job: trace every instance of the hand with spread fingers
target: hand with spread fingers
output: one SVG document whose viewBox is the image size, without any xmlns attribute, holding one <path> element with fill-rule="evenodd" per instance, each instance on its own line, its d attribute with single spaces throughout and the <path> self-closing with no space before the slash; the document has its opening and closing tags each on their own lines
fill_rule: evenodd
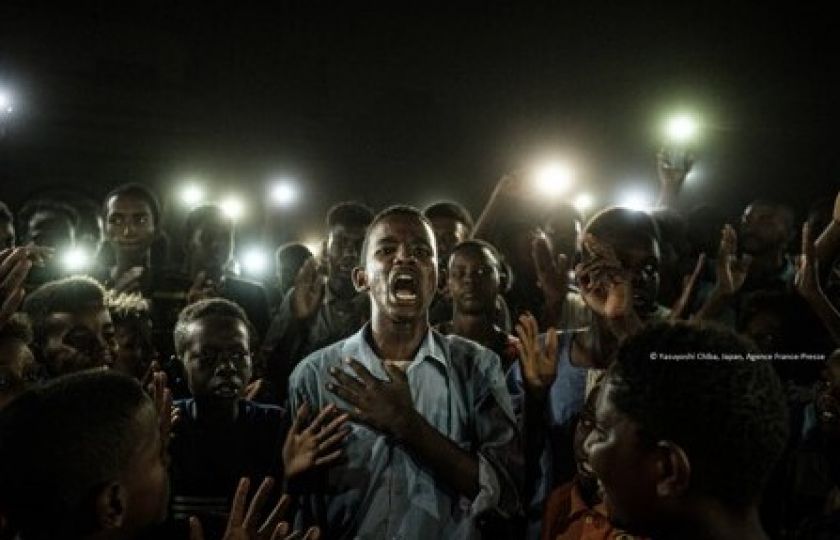
<svg viewBox="0 0 840 540">
<path fill-rule="evenodd" d="M 298 409 L 283 447 L 284 474 L 287 478 L 291 478 L 314 468 L 333 464 L 339 461 L 343 455 L 342 444 L 350 432 L 350 428 L 346 424 L 349 414 L 338 414 L 338 410 L 334 404 L 330 404 L 323 408 L 317 416 L 307 425 L 310 415 L 310 407 L 305 401 Z"/>
<path fill-rule="evenodd" d="M 251 482 L 246 478 L 242 478 L 236 490 L 223 540 L 316 540 L 320 538 L 320 530 L 316 527 L 312 527 L 303 534 L 299 532 L 289 533 L 290 528 L 287 522 L 281 521 L 290 504 L 291 500 L 287 495 L 283 495 L 268 517 L 262 521 L 261 517 L 262 511 L 274 486 L 274 480 L 266 477 L 261 484 L 246 510 L 246 501 Z M 204 536 L 200 521 L 195 517 L 191 517 L 189 522 L 190 528 L 190 540 L 204 540 Z"/>
<path fill-rule="evenodd" d="M 348 357 L 344 362 L 355 372 L 355 377 L 336 367 L 330 368 L 330 374 L 334 377 L 333 381 L 327 384 L 327 389 L 351 405 L 350 418 L 354 421 L 366 424 L 372 428 L 400 440 L 405 438 L 406 430 L 410 429 L 411 421 L 417 413 L 413 403 L 407 376 L 399 367 L 388 361 L 383 361 L 383 367 L 391 380 L 385 381 L 378 379 L 359 362 Z"/>
<path fill-rule="evenodd" d="M 593 234 L 585 234 L 582 245 L 584 258 L 582 263 L 578 264 L 575 270 L 582 297 L 588 306 L 598 314 L 609 319 L 614 319 L 626 316 L 633 311 L 632 304 L 633 298 L 631 281 L 630 277 L 610 245 L 599 240 Z"/>
<path fill-rule="evenodd" d="M 0 328 L 4 325 L 18 309 L 23 300 L 25 293 L 23 285 L 30 270 L 35 262 L 34 258 L 38 254 L 26 247 L 20 247 L 3 250 L 0 254 Z"/>
<path fill-rule="evenodd" d="M 717 280 L 716 287 L 721 294 L 728 295 L 736 293 L 744 285 L 752 258 L 747 253 L 737 257 L 737 234 L 732 226 L 727 224 L 722 231 L 717 260 L 716 272 Z"/>
<path fill-rule="evenodd" d="M 292 297 L 291 308 L 292 312 L 297 319 L 305 320 L 311 317 L 316 313 L 325 293 L 326 287 L 326 277 L 316 258 L 313 257 L 308 259 L 301 268 L 296 277 Z"/>
<path fill-rule="evenodd" d="M 547 330 L 545 346 L 541 346 L 539 342 L 537 320 L 530 314 L 523 314 L 515 328 L 520 341 L 516 343 L 526 392 L 542 401 L 545 399 L 551 386 L 554 382 L 557 372 L 557 361 L 556 357 L 558 340 L 556 330 L 552 327 Z"/>
<path fill-rule="evenodd" d="M 694 163 L 694 157 L 689 154 L 682 163 L 671 163 L 668 159 L 666 152 L 663 148 L 657 155 L 657 170 L 661 185 L 666 188 L 670 188 L 677 189 L 681 188 Z"/>
</svg>

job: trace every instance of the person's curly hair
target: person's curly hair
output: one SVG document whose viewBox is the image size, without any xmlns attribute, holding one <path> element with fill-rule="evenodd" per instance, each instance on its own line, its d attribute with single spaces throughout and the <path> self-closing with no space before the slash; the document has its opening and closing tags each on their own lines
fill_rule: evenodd
<svg viewBox="0 0 840 540">
<path fill-rule="evenodd" d="M 662 354 L 692 354 L 739 355 L 745 358 L 757 349 L 748 341 L 722 326 L 679 323 L 653 323 L 623 342 L 607 377 L 613 389 L 610 396 L 615 407 L 639 425 L 641 434 L 649 441 L 671 440 L 685 451 L 691 463 L 691 489 L 712 497 L 730 506 L 742 508 L 757 501 L 771 472 L 786 444 L 789 428 L 786 402 L 778 376 L 769 361 L 731 360 L 691 360 L 679 361 L 663 359 Z"/>
</svg>

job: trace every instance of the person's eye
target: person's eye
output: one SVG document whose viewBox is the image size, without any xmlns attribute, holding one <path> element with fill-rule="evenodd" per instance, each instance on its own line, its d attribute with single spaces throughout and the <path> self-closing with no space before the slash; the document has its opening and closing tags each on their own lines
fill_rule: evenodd
<svg viewBox="0 0 840 540">
<path fill-rule="evenodd" d="M 419 258 L 424 258 L 430 256 L 431 252 L 432 251 L 428 248 L 424 246 L 419 246 L 421 247 L 416 247 L 414 250 L 414 255 Z"/>
<path fill-rule="evenodd" d="M 376 254 L 384 256 L 393 254 L 396 250 L 393 246 L 382 246 L 376 250 Z"/>
</svg>

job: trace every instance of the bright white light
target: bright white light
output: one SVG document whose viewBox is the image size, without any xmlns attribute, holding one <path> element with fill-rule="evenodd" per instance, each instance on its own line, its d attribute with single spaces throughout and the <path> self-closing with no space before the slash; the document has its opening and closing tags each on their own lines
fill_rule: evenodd
<svg viewBox="0 0 840 540">
<path fill-rule="evenodd" d="M 641 211 L 648 212 L 654 209 L 655 205 L 654 199 L 650 192 L 641 189 L 627 190 L 619 199 L 618 204 L 619 206 Z"/>
<path fill-rule="evenodd" d="M 245 210 L 245 206 L 241 199 L 235 196 L 228 196 L 218 204 L 225 214 L 226 215 L 233 220 L 238 220 L 243 214 Z"/>
<path fill-rule="evenodd" d="M 571 185 L 574 179 L 574 171 L 568 164 L 555 162 L 543 166 L 536 170 L 534 179 L 536 188 L 542 195 L 555 197 L 561 195 L 567 191 Z"/>
<path fill-rule="evenodd" d="M 316 237 L 312 237 L 300 242 L 317 258 L 322 254 L 323 246 L 323 242 L 321 238 Z"/>
<path fill-rule="evenodd" d="M 191 208 L 200 204 L 204 199 L 205 194 L 202 187 L 193 183 L 189 183 L 182 187 L 181 196 L 182 203 L 186 206 Z"/>
<path fill-rule="evenodd" d="M 80 247 L 75 247 L 67 250 L 62 256 L 62 263 L 65 269 L 70 272 L 77 272 L 87 270 L 91 265 L 92 261 L 88 252 L 84 249 Z"/>
<path fill-rule="evenodd" d="M 270 258 L 266 251 L 258 247 L 252 247 L 243 252 L 241 259 L 242 267 L 245 274 L 257 277 L 261 277 L 268 271 Z"/>
<path fill-rule="evenodd" d="M 287 206 L 293 204 L 297 198 L 298 194 L 296 187 L 291 180 L 281 180 L 273 185 L 270 192 L 270 196 L 273 202 L 280 206 Z"/>
<path fill-rule="evenodd" d="M 670 143 L 683 144 L 692 142 L 696 139 L 699 129 L 699 122 L 695 116 L 687 114 L 681 114 L 668 119 L 665 125 L 665 133 Z"/>
<path fill-rule="evenodd" d="M 573 205 L 579 212 L 584 213 L 590 209 L 594 204 L 594 200 L 593 196 L 588 193 L 579 193 L 573 201 Z"/>
<path fill-rule="evenodd" d="M 9 93 L 3 90 L 0 90 L 0 107 L 3 111 L 11 113 L 13 111 L 12 104 L 12 99 Z"/>
</svg>

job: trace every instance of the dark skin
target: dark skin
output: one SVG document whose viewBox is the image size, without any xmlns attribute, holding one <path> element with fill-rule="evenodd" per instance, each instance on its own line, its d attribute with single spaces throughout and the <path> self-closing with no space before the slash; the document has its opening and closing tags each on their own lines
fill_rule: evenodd
<svg viewBox="0 0 840 540">
<path fill-rule="evenodd" d="M 453 333 L 467 338 L 489 347 L 496 342 L 503 333 L 493 322 L 495 317 L 495 300 L 500 287 L 499 263 L 491 252 L 485 248 L 465 247 L 453 254 L 450 260 L 447 282 L 449 292 L 453 301 L 453 316 L 452 323 Z"/>
<path fill-rule="evenodd" d="M 752 262 L 750 268 L 750 274 L 756 276 L 775 273 L 784 263 L 785 248 L 790 236 L 783 212 L 779 209 L 765 204 L 752 204 L 746 208 L 741 219 L 739 235 L 742 248 L 744 252 L 752 256 Z"/>
<path fill-rule="evenodd" d="M 143 272 L 149 267 L 150 249 L 156 235 L 156 227 L 150 205 L 141 198 L 124 194 L 111 197 L 106 203 L 105 220 L 105 237 L 115 250 L 116 264 L 111 271 L 111 276 L 115 281 L 115 288 L 124 291 L 139 290 L 139 280 Z"/>
<path fill-rule="evenodd" d="M 701 539 L 767 539 L 761 528 L 756 505 L 740 510 L 728 508 L 712 497 L 690 491 L 691 467 L 690 457 L 683 448 L 671 441 L 665 440 L 652 441 L 645 438 L 638 423 L 619 409 L 613 402 L 612 395 L 615 382 L 608 377 L 597 401 L 594 428 L 583 443 L 588 461 L 603 486 L 603 499 L 613 523 L 632 533 L 658 538 Z"/>
<path fill-rule="evenodd" d="M 198 273 L 203 271 L 208 279 L 218 280 L 223 275 L 225 267 L 231 259 L 233 248 L 233 224 L 231 220 L 219 214 L 218 219 L 208 219 L 201 223 L 194 231 L 186 246 L 188 274 L 191 278 L 195 278 Z"/>
<path fill-rule="evenodd" d="M 438 216 L 430 219 L 437 243 L 439 262 L 443 271 L 452 253 L 454 248 L 457 244 L 466 240 L 470 237 L 470 230 L 463 222 L 451 217 Z M 442 282 L 445 278 L 444 275 L 439 276 Z"/>
<path fill-rule="evenodd" d="M 248 329 L 244 322 L 234 317 L 218 315 L 211 315 L 197 320 L 191 324 L 187 343 L 182 355 L 186 370 L 189 387 L 195 399 L 195 407 L 191 412 L 197 421 L 212 428 L 223 441 L 227 432 L 238 418 L 239 409 L 238 404 L 245 387 L 251 376 L 251 360 Z M 313 468 L 333 464 L 342 457 L 340 446 L 350 429 L 344 427 L 348 415 L 338 414 L 334 406 L 325 407 L 311 422 L 309 406 L 304 403 L 297 412 L 283 447 L 284 474 L 288 477 L 296 476 Z"/>
<path fill-rule="evenodd" d="M 465 496 L 472 498 L 478 493 L 478 458 L 473 454 L 463 450 L 428 423 L 414 408 L 405 369 L 414 357 L 428 331 L 428 309 L 433 297 L 437 280 L 437 261 L 433 231 L 417 217 L 405 215 L 393 215 L 378 222 L 369 230 L 368 247 L 363 266 L 353 271 L 356 288 L 369 292 L 372 302 L 371 334 L 367 338 L 379 357 L 387 359 L 381 362 L 390 379 L 386 381 L 374 377 L 364 366 L 354 359 L 345 359 L 356 378 L 336 369 L 331 370 L 334 380 L 326 388 L 351 405 L 351 418 L 395 439 L 433 471 L 437 477 Z M 400 275 L 411 276 L 413 294 L 404 294 L 398 290 L 396 279 Z"/>
<path fill-rule="evenodd" d="M 52 375 L 60 375 L 97 367 L 111 366 L 116 353 L 117 345 L 113 338 L 114 334 L 112 321 L 106 306 L 93 304 L 73 313 L 54 313 L 49 315 L 45 323 L 46 332 L 40 353 L 40 360 L 48 366 Z"/>
<path fill-rule="evenodd" d="M 339 223 L 332 226 L 329 231 L 325 245 L 326 267 L 328 278 L 328 285 L 333 293 L 342 298 L 352 298 L 355 294 L 352 279 L 353 269 L 359 265 L 360 256 L 366 230 L 364 226 L 344 224 Z"/>
</svg>

